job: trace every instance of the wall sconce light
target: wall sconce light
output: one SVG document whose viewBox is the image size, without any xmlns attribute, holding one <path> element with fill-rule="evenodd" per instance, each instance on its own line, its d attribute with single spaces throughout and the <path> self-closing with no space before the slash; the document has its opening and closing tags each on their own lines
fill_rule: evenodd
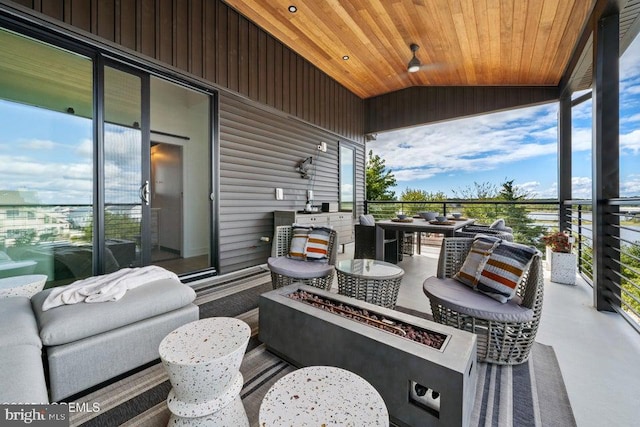
<svg viewBox="0 0 640 427">
<path fill-rule="evenodd" d="M 300 173 L 302 179 L 307 179 L 309 178 L 309 169 L 312 163 L 313 159 L 312 157 L 308 157 L 308 158 L 302 160 L 297 163 L 296 167 L 296 171 Z"/>
</svg>

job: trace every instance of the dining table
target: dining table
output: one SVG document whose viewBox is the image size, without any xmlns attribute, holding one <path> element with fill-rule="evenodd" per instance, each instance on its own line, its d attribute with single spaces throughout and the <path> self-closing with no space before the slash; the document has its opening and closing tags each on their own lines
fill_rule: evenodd
<svg viewBox="0 0 640 427">
<path fill-rule="evenodd" d="M 465 218 L 459 219 L 451 218 L 443 222 L 431 221 L 420 218 L 410 218 L 402 220 L 395 219 L 376 221 L 376 260 L 384 260 L 384 252 L 385 230 L 395 231 L 397 236 L 399 232 L 412 233 L 423 233 L 421 232 L 442 234 L 446 237 L 451 237 L 455 236 L 455 231 L 460 229 L 467 225 L 473 224 L 476 220 Z"/>
</svg>

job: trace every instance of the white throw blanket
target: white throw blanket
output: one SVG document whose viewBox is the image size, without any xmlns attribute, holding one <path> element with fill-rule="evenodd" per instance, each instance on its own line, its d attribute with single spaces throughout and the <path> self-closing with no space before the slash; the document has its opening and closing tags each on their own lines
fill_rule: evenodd
<svg viewBox="0 0 640 427">
<path fill-rule="evenodd" d="M 90 303 L 116 301 L 122 298 L 128 290 L 158 280 L 171 278 L 179 281 L 177 274 L 157 266 L 148 266 L 139 268 L 124 268 L 113 273 L 100 276 L 96 276 L 74 282 L 68 285 L 54 288 L 44 301 L 42 309 L 44 311 L 63 305 L 83 302 Z"/>
</svg>

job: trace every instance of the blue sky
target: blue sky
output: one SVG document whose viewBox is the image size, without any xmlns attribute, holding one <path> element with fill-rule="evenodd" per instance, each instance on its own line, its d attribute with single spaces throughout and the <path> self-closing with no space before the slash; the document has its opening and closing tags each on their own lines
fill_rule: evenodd
<svg viewBox="0 0 640 427">
<path fill-rule="evenodd" d="M 436 192 L 441 191 L 452 198 L 455 191 L 472 186 L 474 182 L 500 184 L 506 180 L 514 180 L 516 185 L 536 198 L 557 198 L 557 103 L 543 105 L 378 134 L 377 140 L 367 143 L 367 149 L 380 156 L 397 179 L 397 186 L 393 189 L 397 197 L 407 188 Z M 623 197 L 640 196 L 640 37 L 636 38 L 620 60 L 620 192 Z M 573 163 L 572 178 L 574 198 L 591 198 L 591 100 L 573 108 Z"/>
</svg>

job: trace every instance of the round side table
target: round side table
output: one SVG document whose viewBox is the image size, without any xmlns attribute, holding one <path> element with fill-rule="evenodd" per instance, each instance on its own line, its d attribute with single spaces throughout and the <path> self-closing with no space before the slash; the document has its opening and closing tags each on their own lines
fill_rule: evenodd
<svg viewBox="0 0 640 427">
<path fill-rule="evenodd" d="M 298 427 L 311 426 L 389 426 L 388 412 L 382 397 L 366 380 L 351 372 L 340 368 L 324 366 L 313 366 L 297 370 L 279 379 L 267 392 L 261 404 L 259 412 L 259 426 L 264 427 L 294 426 Z"/>
<path fill-rule="evenodd" d="M 21 276 L 16 276 L 0 279 L 0 298 L 23 296 L 30 298 L 37 293 L 43 290 L 47 279 L 47 275 L 25 275 Z"/>
<path fill-rule="evenodd" d="M 229 425 L 241 427 L 249 425 L 247 416 L 239 396 L 243 383 L 243 377 L 239 370 L 251 333 L 250 327 L 244 322 L 234 318 L 218 317 L 203 319 L 186 324 L 167 335 L 160 344 L 159 351 L 162 362 L 172 386 L 167 399 L 167 405 L 171 413 L 170 425 Z"/>
<path fill-rule="evenodd" d="M 353 259 L 351 260 L 344 260 L 337 262 L 335 266 L 337 274 L 338 286 L 338 293 L 384 307 L 393 309 L 396 303 L 402 278 L 405 270 L 393 264 L 381 261 L 370 259 Z"/>
</svg>

